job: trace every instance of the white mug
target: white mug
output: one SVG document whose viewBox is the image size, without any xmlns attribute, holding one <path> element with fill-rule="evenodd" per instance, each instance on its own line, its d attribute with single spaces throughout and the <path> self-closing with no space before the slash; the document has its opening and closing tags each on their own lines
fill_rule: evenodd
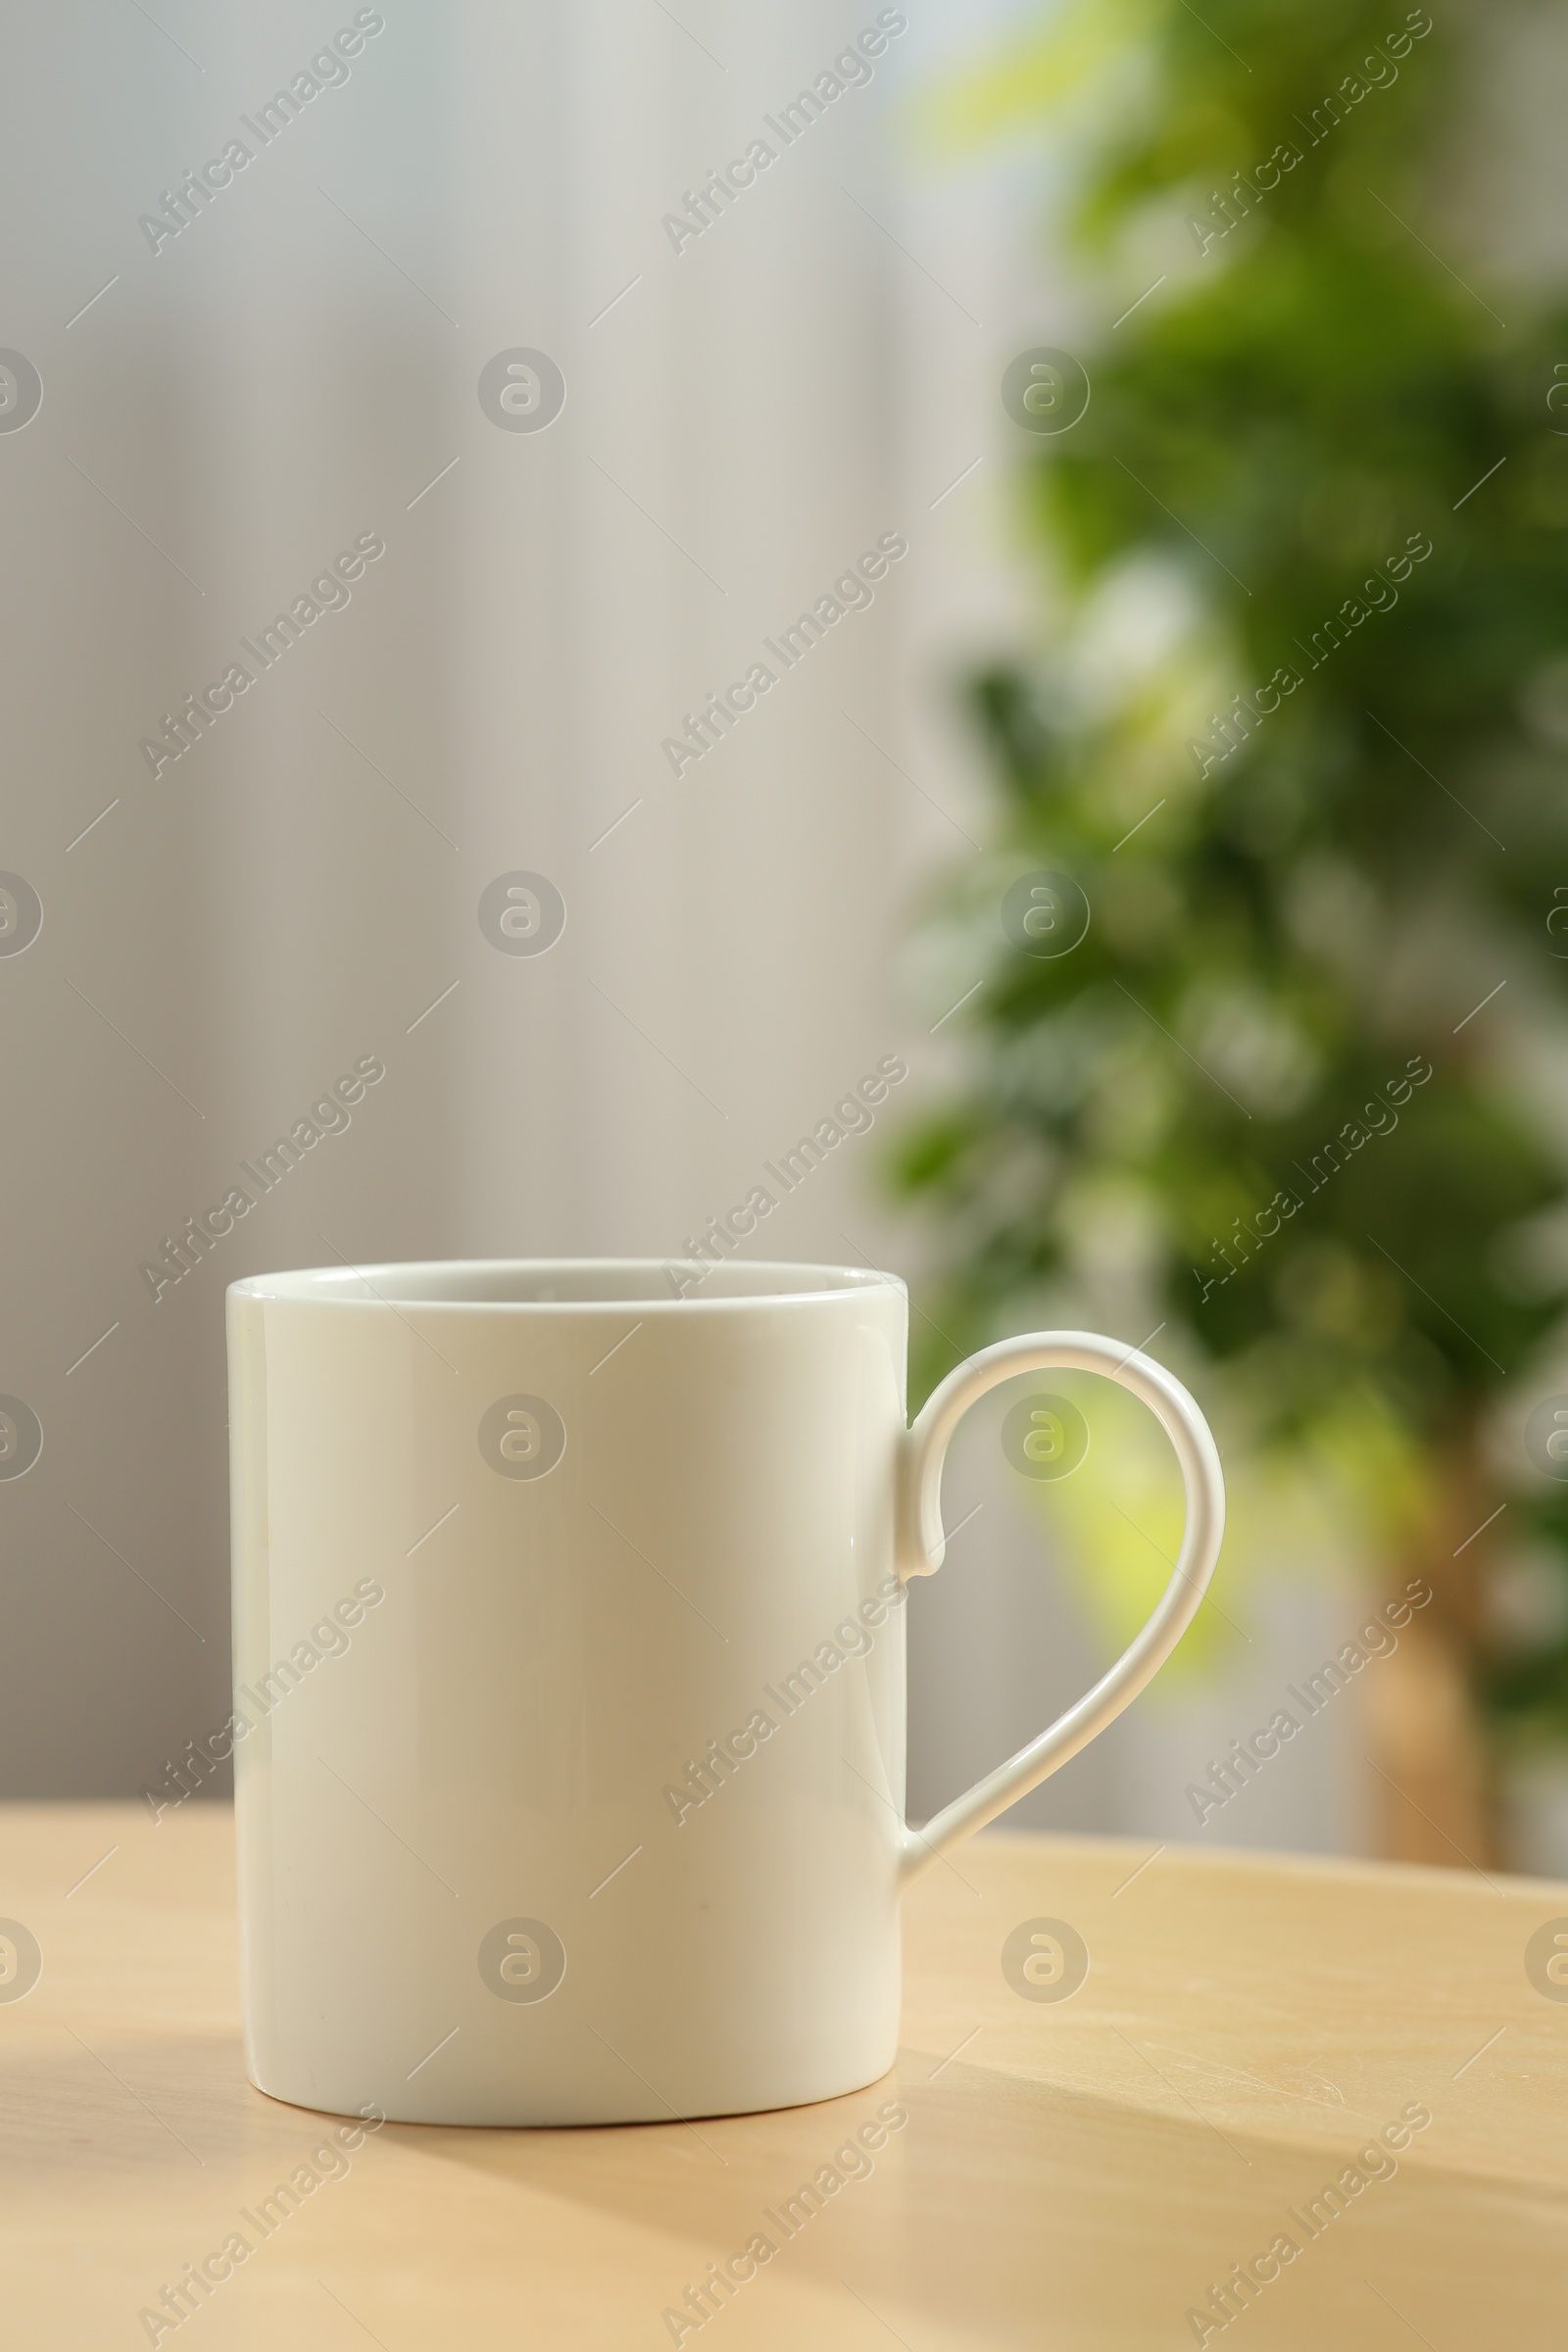
<svg viewBox="0 0 1568 2352">
<path fill-rule="evenodd" d="M 900 1890 L 908 1879 L 1073 1756 L 1150 1682 L 1198 1608 L 1220 1544 L 1225 1499 L 1215 1444 L 1188 1392 L 1155 1361 L 1106 1339 L 1068 1331 L 1005 1340 L 959 1365 L 906 1427 L 906 1291 L 892 1275 L 834 1267 L 725 1262 L 681 1298 L 653 1261 L 481 1261 L 260 1275 L 228 1291 L 236 1690 L 233 1719 L 247 2064 L 262 2090 L 309 2108 L 441 2125 L 596 2125 L 757 2111 L 863 2088 L 892 2065 L 900 2014 Z M 1144 1400 L 1167 1431 L 1186 1484 L 1186 1529 L 1169 1588 L 1127 1652 L 1073 1708 L 917 1833 L 905 1826 L 905 1583 L 940 1566 L 942 1458 L 959 1415 L 998 1381 L 1049 1366 L 1103 1373 Z"/>
</svg>

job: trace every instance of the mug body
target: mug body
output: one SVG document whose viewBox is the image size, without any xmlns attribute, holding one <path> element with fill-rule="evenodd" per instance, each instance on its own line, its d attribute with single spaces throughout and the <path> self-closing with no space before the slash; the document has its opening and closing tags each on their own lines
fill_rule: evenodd
<svg viewBox="0 0 1568 2352">
<path fill-rule="evenodd" d="M 898 1878 L 905 1760 L 904 1592 L 894 1572 L 894 1474 L 905 1422 L 906 1292 L 893 1277 L 834 1268 L 720 1264 L 679 1298 L 653 1261 L 487 1261 L 257 1276 L 228 1292 L 235 1655 L 234 1746 L 247 2060 L 261 2089 L 303 2106 L 430 2124 L 597 2125 L 756 2110 L 830 2097 L 874 2082 L 895 2055 L 900 1990 Z"/>
</svg>

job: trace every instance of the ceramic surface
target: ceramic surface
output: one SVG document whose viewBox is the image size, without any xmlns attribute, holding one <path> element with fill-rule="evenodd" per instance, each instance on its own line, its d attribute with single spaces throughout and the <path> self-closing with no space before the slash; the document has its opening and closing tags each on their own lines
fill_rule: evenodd
<svg viewBox="0 0 1568 2352">
<path fill-rule="evenodd" d="M 237 1815 L 248 2066 L 264 2091 L 314 2108 L 439 2124 L 591 2125 L 764 2109 L 829 2097 L 872 2082 L 892 2064 L 899 2027 L 901 1886 L 1078 1750 L 1156 1671 L 1198 1605 L 1219 1545 L 1224 1500 L 1213 1441 L 1182 1387 L 1151 1359 L 1089 1334 L 1031 1335 L 971 1358 L 905 1427 L 906 1290 L 893 1276 L 830 1267 L 724 1264 L 679 1298 L 655 1261 L 493 1261 L 257 1276 L 229 1290 Z M 915 1836 L 904 1827 L 906 1588 L 941 1563 L 941 1459 L 958 1415 L 996 1380 L 1055 1364 L 1104 1371 L 1149 1402 L 1172 1437 L 1188 1491 L 1188 1527 L 1170 1589 L 1126 1656 L 1077 1707 Z"/>
</svg>

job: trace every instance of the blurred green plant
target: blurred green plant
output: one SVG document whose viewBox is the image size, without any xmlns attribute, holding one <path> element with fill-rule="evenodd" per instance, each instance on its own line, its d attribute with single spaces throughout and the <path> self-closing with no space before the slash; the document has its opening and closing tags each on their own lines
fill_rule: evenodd
<svg viewBox="0 0 1568 2352">
<path fill-rule="evenodd" d="M 1077 346 L 1093 396 L 1072 429 L 1019 441 L 1018 524 L 1041 563 L 1050 617 L 1040 650 L 990 668 L 970 690 L 1004 800 L 996 850 L 948 898 L 930 935 L 955 979 L 985 977 L 949 1031 L 962 1040 L 962 1089 L 905 1141 L 900 1181 L 940 1215 L 949 1248 L 927 1301 L 925 1379 L 1038 1305 L 1101 1313 L 1135 1340 L 1156 1322 L 1257 1462 L 1330 1464 L 1385 1558 L 1434 1573 L 1496 1715 L 1568 1733 L 1568 1642 L 1541 1609 L 1533 1647 L 1488 1666 L 1472 1569 L 1498 1535 L 1472 1535 L 1502 1502 L 1568 1582 L 1568 1492 L 1531 1470 L 1520 1436 L 1568 1290 L 1561 1209 L 1568 1153 L 1568 416 L 1565 315 L 1516 285 L 1499 295 L 1433 220 L 1471 71 L 1457 25 L 1385 0 L 1103 0 L 1056 15 L 1031 48 L 943 95 L 940 130 L 961 141 L 1031 123 L 1068 154 L 1074 200 L 1063 230 L 1106 323 Z"/>
</svg>

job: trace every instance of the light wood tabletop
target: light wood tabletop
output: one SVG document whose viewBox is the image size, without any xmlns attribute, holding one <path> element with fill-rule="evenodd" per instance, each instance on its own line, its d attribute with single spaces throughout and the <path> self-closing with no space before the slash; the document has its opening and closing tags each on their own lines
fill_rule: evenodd
<svg viewBox="0 0 1568 2352">
<path fill-rule="evenodd" d="M 346 2149 L 335 2122 L 268 2099 L 245 2081 L 238 2025 L 230 1815 L 195 1802 L 154 1825 L 144 1808 L 60 1805 L 0 1810 L 0 2082 L 4 2342 L 16 2352 L 105 2352 L 154 2341 L 189 2352 L 501 2352 L 819 2347 L 853 2352 L 1246 2344 L 1253 2352 L 1330 2345 L 1521 2352 L 1563 2343 L 1568 2310 L 1568 1887 L 1474 1873 L 1233 1856 L 1110 1840 L 986 1836 L 918 1882 L 907 1900 L 906 2020 L 896 2072 L 862 2092 L 814 2107 L 690 2125 L 544 2132 L 382 2127 Z"/>
</svg>

